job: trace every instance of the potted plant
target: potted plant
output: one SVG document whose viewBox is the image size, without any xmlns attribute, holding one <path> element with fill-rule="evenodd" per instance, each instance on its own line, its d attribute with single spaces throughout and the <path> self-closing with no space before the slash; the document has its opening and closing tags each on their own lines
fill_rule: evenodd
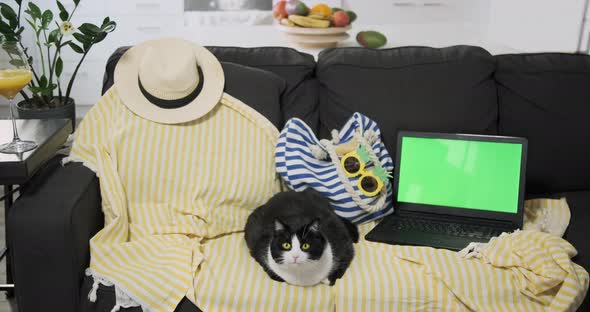
<svg viewBox="0 0 590 312">
<path fill-rule="evenodd" d="M 21 90 L 24 100 L 17 103 L 18 117 L 26 119 L 70 118 L 75 124 L 75 101 L 70 96 L 79 68 L 93 46 L 106 38 L 107 34 L 115 30 L 116 26 L 115 22 L 106 17 L 100 26 L 89 23 L 83 23 L 77 28 L 72 24 L 71 20 L 81 0 L 73 0 L 74 8 L 69 13 L 59 0 L 55 1 L 59 10 L 58 19 L 54 17 L 54 13 L 50 10 L 42 10 L 32 2 L 28 2 L 23 12 L 22 0 L 14 0 L 18 6 L 16 11 L 5 3 L 0 3 L 0 37 L 4 37 L 4 40 L 17 41 L 23 50 L 33 73 L 33 78 L 28 86 L 29 94 Z M 80 58 L 74 70 L 72 75 L 67 83 L 60 81 L 64 66 L 61 53 L 65 49 L 70 49 L 79 54 Z M 34 47 L 26 47 L 22 39 L 22 35 L 25 30 L 25 20 L 34 35 Z M 13 62 L 23 62 L 18 59 Z M 33 62 L 38 58 L 38 62 Z"/>
</svg>

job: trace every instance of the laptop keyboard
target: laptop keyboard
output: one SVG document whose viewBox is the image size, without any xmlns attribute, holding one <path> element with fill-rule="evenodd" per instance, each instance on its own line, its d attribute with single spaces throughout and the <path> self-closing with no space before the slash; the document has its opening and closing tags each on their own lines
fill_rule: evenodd
<svg viewBox="0 0 590 312">
<path fill-rule="evenodd" d="M 398 230 L 412 230 L 431 233 L 441 234 L 474 238 L 481 238 L 488 239 L 495 236 L 499 236 L 504 231 L 510 231 L 509 229 L 503 230 L 500 228 L 459 223 L 444 222 L 426 219 L 406 218 L 391 218 L 392 226 Z"/>
</svg>

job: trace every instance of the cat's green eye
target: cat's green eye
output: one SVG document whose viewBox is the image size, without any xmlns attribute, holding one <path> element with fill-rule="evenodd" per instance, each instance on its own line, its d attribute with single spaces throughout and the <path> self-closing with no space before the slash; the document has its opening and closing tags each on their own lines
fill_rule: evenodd
<svg viewBox="0 0 590 312">
<path fill-rule="evenodd" d="M 305 243 L 303 244 L 302 245 L 302 250 L 308 250 L 310 248 L 310 244 L 306 243 Z"/>
<path fill-rule="evenodd" d="M 291 248 L 291 244 L 286 242 L 282 244 L 282 248 L 286 250 L 292 249 Z"/>
</svg>

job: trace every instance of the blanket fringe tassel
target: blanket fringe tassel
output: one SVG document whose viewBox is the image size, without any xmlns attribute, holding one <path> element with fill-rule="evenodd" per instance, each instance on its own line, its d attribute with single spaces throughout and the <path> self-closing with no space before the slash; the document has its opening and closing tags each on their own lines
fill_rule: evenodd
<svg viewBox="0 0 590 312">
<path fill-rule="evenodd" d="M 89 301 L 94 303 L 95 301 L 96 303 L 97 295 L 97 291 L 99 287 L 99 283 L 97 279 L 94 279 L 94 281 L 91 289 L 88 296 Z"/>
<path fill-rule="evenodd" d="M 128 292 L 127 292 L 107 279 L 107 278 L 95 272 L 89 268 L 86 268 L 85 275 L 93 277 L 93 282 L 91 290 L 89 291 L 88 298 L 90 302 L 96 302 L 97 298 L 97 292 L 100 284 L 107 286 L 115 286 L 115 305 L 110 312 L 118 312 L 122 308 L 141 307 L 145 311 L 149 311 L 149 309 L 141 304 L 136 300 L 129 296 Z"/>
</svg>

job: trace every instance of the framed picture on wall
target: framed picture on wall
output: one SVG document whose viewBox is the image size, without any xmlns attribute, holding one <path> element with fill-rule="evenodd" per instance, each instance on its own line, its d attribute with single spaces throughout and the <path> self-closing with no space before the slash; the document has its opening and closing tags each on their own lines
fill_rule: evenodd
<svg viewBox="0 0 590 312">
<path fill-rule="evenodd" d="M 271 11 L 273 4 L 281 0 L 184 0 L 185 4 L 185 11 L 231 11 L 252 10 Z M 343 4 L 341 0 L 303 0 L 304 3 L 310 7 L 319 3 L 324 3 L 332 7 L 339 7 Z"/>
<path fill-rule="evenodd" d="M 185 25 L 189 27 L 226 26 L 243 26 L 266 25 L 272 25 L 273 21 L 272 12 L 271 13 L 273 4 L 272 0 L 184 0 L 185 21 Z"/>
<path fill-rule="evenodd" d="M 185 22 L 186 26 L 193 26 L 197 27 L 210 26 L 215 26 L 238 25 L 244 26 L 253 25 L 271 25 L 274 21 L 271 13 L 273 5 L 280 0 L 184 0 Z M 332 7 L 340 7 L 343 2 L 339 0 L 302 0 L 305 4 L 311 7 L 319 3 L 324 3 Z"/>
<path fill-rule="evenodd" d="M 270 11 L 272 8 L 272 0 L 185 0 L 185 11 L 230 11 L 253 10 Z"/>
</svg>

